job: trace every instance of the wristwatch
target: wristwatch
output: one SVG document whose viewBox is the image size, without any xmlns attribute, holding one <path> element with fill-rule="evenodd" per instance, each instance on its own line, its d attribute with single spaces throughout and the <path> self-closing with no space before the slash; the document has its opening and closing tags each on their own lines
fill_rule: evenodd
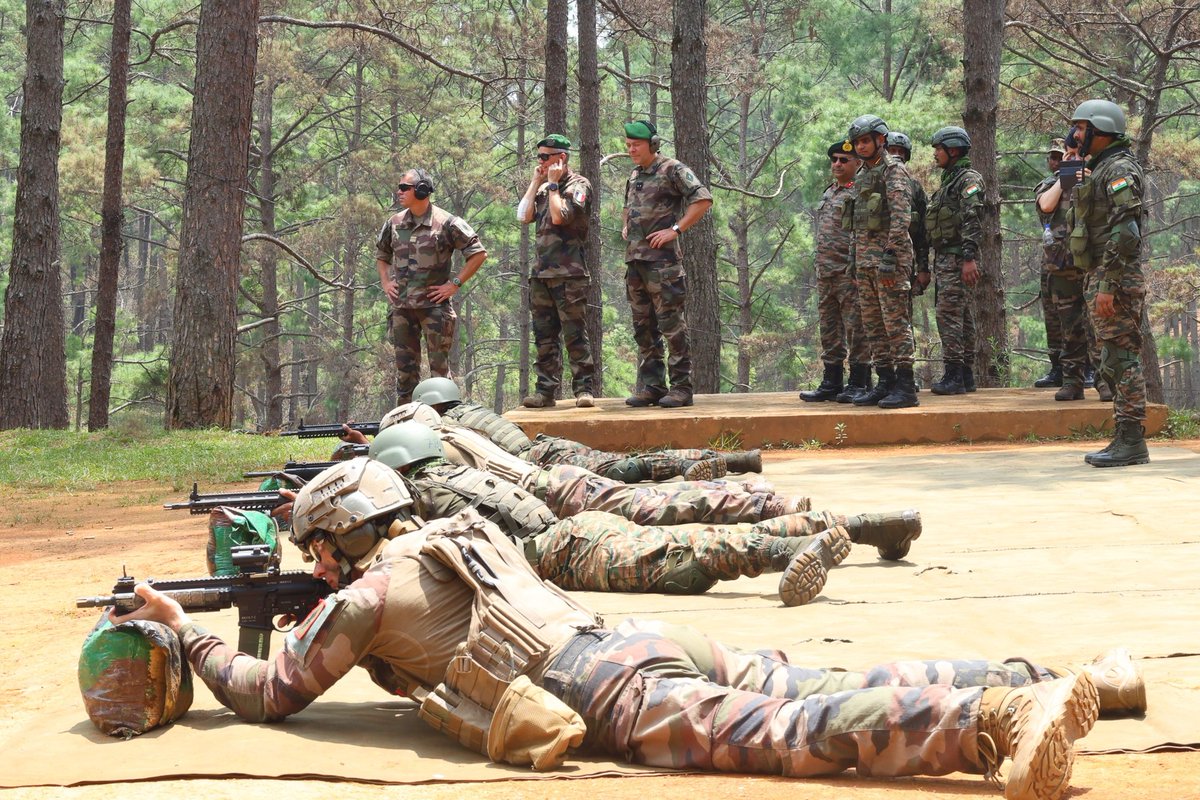
<svg viewBox="0 0 1200 800">
<path fill-rule="evenodd" d="M 462 287 L 462 281 L 459 277 L 455 276 L 450 279 L 450 283 L 456 287 Z"/>
<path fill-rule="evenodd" d="M 683 232 L 678 224 L 673 224 L 670 228 L 678 234 L 680 234 Z"/>
<path fill-rule="evenodd" d="M 548 185 L 548 191 L 559 191 L 559 184 L 556 182 L 550 182 Z"/>
</svg>

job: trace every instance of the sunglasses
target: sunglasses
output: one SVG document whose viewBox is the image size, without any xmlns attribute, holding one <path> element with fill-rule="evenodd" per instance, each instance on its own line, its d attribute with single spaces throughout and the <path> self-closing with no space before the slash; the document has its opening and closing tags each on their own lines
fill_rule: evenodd
<svg viewBox="0 0 1200 800">
<path fill-rule="evenodd" d="M 847 163 L 851 162 L 852 158 L 848 156 L 835 156 L 830 156 L 830 161 L 838 163 Z"/>
<path fill-rule="evenodd" d="M 399 183 L 397 186 L 397 190 L 401 192 L 405 192 L 410 191 L 414 188 L 414 184 L 404 183 Z"/>
<path fill-rule="evenodd" d="M 538 161 L 545 162 L 559 155 L 558 153 L 547 154 L 545 153 L 538 153 L 537 155 Z"/>
<path fill-rule="evenodd" d="M 312 563 L 321 560 L 321 554 L 317 545 L 324 537 L 318 534 L 299 544 L 302 560 L 307 563 Z"/>
</svg>

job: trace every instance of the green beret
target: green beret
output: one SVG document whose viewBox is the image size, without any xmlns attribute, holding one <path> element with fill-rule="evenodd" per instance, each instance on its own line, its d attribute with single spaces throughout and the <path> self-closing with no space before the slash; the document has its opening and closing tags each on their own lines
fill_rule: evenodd
<svg viewBox="0 0 1200 800">
<path fill-rule="evenodd" d="M 854 149 L 850 142 L 845 140 L 840 140 L 830 145 L 827 149 L 827 155 L 831 156 L 837 153 L 850 154 L 854 152 Z"/>
<path fill-rule="evenodd" d="M 571 149 L 571 142 L 566 136 L 557 133 L 553 133 L 546 136 L 536 144 L 536 147 L 543 147 L 567 150 Z"/>
<path fill-rule="evenodd" d="M 636 121 L 624 124 L 624 130 L 627 138 L 648 140 L 657 135 L 657 129 L 650 121 Z"/>
</svg>

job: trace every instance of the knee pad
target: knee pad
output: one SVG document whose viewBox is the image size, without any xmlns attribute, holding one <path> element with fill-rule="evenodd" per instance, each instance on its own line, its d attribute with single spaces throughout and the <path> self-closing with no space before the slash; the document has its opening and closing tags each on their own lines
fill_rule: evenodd
<svg viewBox="0 0 1200 800">
<path fill-rule="evenodd" d="M 651 474 L 648 464 L 642 458 L 626 458 L 615 463 L 604 472 L 604 477 L 626 483 L 637 483 L 650 478 Z"/>
<path fill-rule="evenodd" d="M 667 555 L 668 567 L 661 577 L 656 581 L 652 588 L 655 591 L 668 594 L 700 594 L 706 592 L 716 584 L 717 580 L 706 573 L 696 560 L 694 552 L 690 549 L 673 551 Z"/>
<path fill-rule="evenodd" d="M 1102 347 L 1099 372 L 1114 388 L 1124 372 L 1138 363 L 1139 356 L 1132 351 L 1106 344 Z"/>
</svg>

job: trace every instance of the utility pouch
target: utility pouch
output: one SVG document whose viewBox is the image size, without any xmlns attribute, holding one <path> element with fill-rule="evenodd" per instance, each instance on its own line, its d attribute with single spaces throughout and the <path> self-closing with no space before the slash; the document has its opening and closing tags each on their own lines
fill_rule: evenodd
<svg viewBox="0 0 1200 800">
<path fill-rule="evenodd" d="M 884 196 L 880 193 L 872 192 L 867 197 L 867 209 L 866 213 L 867 223 L 867 229 L 870 231 L 881 231 L 885 229 Z"/>
<path fill-rule="evenodd" d="M 852 230 L 854 226 L 853 223 L 855 203 L 855 198 L 848 198 L 842 207 L 840 219 L 840 226 L 842 230 Z"/>
</svg>

